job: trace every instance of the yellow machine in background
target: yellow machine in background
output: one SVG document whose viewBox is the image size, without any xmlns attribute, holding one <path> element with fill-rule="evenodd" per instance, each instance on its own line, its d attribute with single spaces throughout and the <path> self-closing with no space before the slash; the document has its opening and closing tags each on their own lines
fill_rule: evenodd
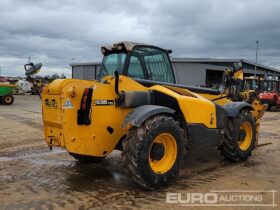
<svg viewBox="0 0 280 210">
<path fill-rule="evenodd" d="M 45 139 L 48 145 L 65 148 L 72 156 L 83 162 L 96 162 L 100 161 L 116 149 L 122 151 L 123 166 L 130 178 L 141 186 L 148 189 L 155 189 L 172 181 L 178 174 L 183 161 L 183 157 L 186 151 L 208 147 L 216 146 L 226 158 L 232 161 L 242 161 L 247 159 L 255 147 L 257 137 L 258 121 L 261 116 L 254 103 L 250 104 L 242 100 L 234 101 L 230 91 L 219 92 L 215 90 L 175 84 L 174 75 L 169 57 L 170 50 L 165 50 L 155 46 L 126 42 L 121 42 L 108 47 L 102 47 L 101 50 L 104 56 L 101 71 L 101 81 L 88 81 L 73 79 L 62 79 L 56 80 L 44 88 L 42 95 L 43 117 Z M 37 69 L 32 67 L 27 71 L 27 75 L 32 75 Z"/>
<path fill-rule="evenodd" d="M 263 116 L 268 107 L 266 104 L 262 104 L 258 96 L 258 82 L 261 78 L 256 79 L 252 77 L 244 77 L 243 63 L 242 59 L 241 61 L 235 64 L 233 70 L 229 68 L 224 71 L 223 78 L 223 91 L 220 91 L 220 93 L 214 94 L 213 93 L 201 94 L 203 96 L 221 105 L 229 104 L 232 101 L 241 101 L 249 103 L 254 108 L 251 112 L 255 120 L 256 126 L 257 136 L 256 134 L 257 139 L 256 144 L 257 146 L 258 141 L 260 125 L 260 120 Z"/>
</svg>

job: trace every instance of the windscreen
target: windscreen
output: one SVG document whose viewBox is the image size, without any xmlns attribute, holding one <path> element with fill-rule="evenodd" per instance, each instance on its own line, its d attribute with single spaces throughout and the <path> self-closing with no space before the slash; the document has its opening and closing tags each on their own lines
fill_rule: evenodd
<svg viewBox="0 0 280 210">
<path fill-rule="evenodd" d="M 275 81 L 263 81 L 262 86 L 262 91 L 273 92 L 279 92 L 278 87 L 278 83 Z"/>
<path fill-rule="evenodd" d="M 257 81 L 253 79 L 247 79 L 246 82 L 246 89 L 249 90 L 259 90 L 258 81 Z"/>
</svg>

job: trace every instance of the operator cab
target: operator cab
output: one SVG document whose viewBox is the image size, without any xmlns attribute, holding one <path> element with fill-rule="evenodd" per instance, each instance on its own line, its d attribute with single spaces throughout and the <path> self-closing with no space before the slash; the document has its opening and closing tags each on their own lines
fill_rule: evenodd
<svg viewBox="0 0 280 210">
<path fill-rule="evenodd" d="M 129 42 L 122 42 L 115 44 L 111 47 L 101 47 L 101 51 L 104 56 L 101 67 L 100 75 L 100 79 L 108 75 L 112 75 L 113 77 L 115 71 L 122 75 L 137 79 L 149 80 L 168 83 L 175 83 L 175 80 L 171 63 L 169 58 L 168 53 L 171 53 L 171 50 L 165 50 L 155 46 L 140 44 Z"/>
<path fill-rule="evenodd" d="M 262 81 L 261 86 L 261 91 L 264 92 L 272 92 L 279 93 L 280 86 L 279 85 L 279 80 L 269 79 L 270 80 L 266 80 Z"/>
<path fill-rule="evenodd" d="M 130 42 L 121 42 L 108 47 L 105 46 L 101 47 L 101 51 L 104 56 L 103 59 L 99 76 L 99 81 L 103 78 L 108 75 L 114 76 L 117 71 L 118 75 L 122 75 L 130 77 L 141 84 L 148 87 L 154 85 L 165 85 L 188 89 L 197 93 L 211 94 L 216 95 L 221 95 L 220 91 L 215 89 L 196 87 L 185 85 L 180 84 L 176 84 L 173 70 L 169 56 L 172 51 L 163 49 L 155 46 L 149 45 Z"/>
<path fill-rule="evenodd" d="M 247 90 L 255 90 L 257 92 L 261 91 L 260 90 L 260 84 L 262 80 L 259 78 L 252 77 L 249 77 L 245 78 L 244 86 L 245 85 L 244 89 Z"/>
</svg>

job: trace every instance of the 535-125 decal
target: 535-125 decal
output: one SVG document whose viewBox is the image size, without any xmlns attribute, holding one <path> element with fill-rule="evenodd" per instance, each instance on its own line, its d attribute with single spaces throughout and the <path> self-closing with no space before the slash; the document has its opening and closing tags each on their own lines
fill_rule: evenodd
<svg viewBox="0 0 280 210">
<path fill-rule="evenodd" d="M 94 100 L 92 105 L 95 106 L 110 106 L 114 105 L 114 100 Z"/>
</svg>

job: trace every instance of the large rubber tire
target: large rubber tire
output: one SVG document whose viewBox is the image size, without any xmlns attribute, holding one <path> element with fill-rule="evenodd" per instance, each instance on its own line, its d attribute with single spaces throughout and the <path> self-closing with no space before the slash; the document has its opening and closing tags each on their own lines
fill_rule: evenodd
<svg viewBox="0 0 280 210">
<path fill-rule="evenodd" d="M 231 162 L 243 161 L 247 160 L 250 155 L 255 147 L 256 137 L 256 126 L 255 121 L 251 114 L 249 110 L 242 110 L 235 118 L 231 118 L 228 120 L 227 127 L 224 140 L 222 145 L 220 149 L 223 156 L 228 160 L 233 161 Z"/>
<path fill-rule="evenodd" d="M 105 157 L 97 157 L 85 155 L 82 155 L 74 153 L 69 153 L 69 154 L 81 163 L 85 164 L 88 163 L 97 163 L 101 162 L 104 158 Z"/>
<path fill-rule="evenodd" d="M 140 127 L 132 127 L 129 131 L 127 136 L 123 142 L 123 150 L 122 154 L 123 162 L 123 166 L 128 176 L 135 182 L 145 189 L 153 190 L 169 183 L 174 180 L 179 173 L 179 168 L 183 165 L 184 147 L 183 141 L 184 143 L 183 131 L 179 126 L 179 124 L 171 117 L 161 115 L 157 115 L 147 119 Z M 156 172 L 152 167 L 155 167 L 153 161 L 165 162 L 166 168 L 161 171 Z M 163 151 L 163 156 L 159 156 L 153 160 L 152 153 L 158 153 L 152 151 L 159 145 L 164 148 Z M 164 138 L 168 142 L 173 142 L 172 144 L 166 143 L 165 146 L 161 143 L 155 143 L 159 137 L 159 136 Z M 172 148 L 176 148 L 176 153 L 172 152 Z M 167 159 L 172 157 L 174 160 Z M 170 145 L 168 149 L 166 145 Z"/>
<path fill-rule="evenodd" d="M 9 105 L 13 104 L 14 100 L 14 97 L 11 95 L 4 95 L 6 96 L 2 96 L 1 100 L 4 105 Z"/>
</svg>

